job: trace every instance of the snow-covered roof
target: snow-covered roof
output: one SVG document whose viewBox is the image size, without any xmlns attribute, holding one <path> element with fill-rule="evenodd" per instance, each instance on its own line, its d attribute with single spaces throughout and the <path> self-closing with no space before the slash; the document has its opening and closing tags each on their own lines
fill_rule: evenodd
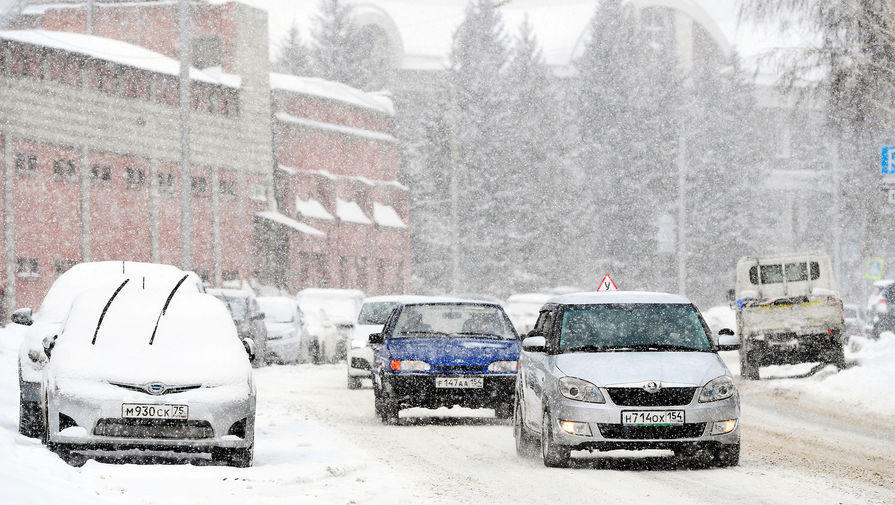
<svg viewBox="0 0 895 505">
<path fill-rule="evenodd" d="M 618 303 L 625 304 L 641 304 L 650 303 L 673 304 L 690 304 L 691 302 L 685 297 L 679 295 L 673 294 L 654 292 L 628 291 L 604 291 L 602 292 L 586 292 L 561 295 L 550 298 L 547 302 L 561 304 L 614 304 Z"/>
<path fill-rule="evenodd" d="M 255 214 L 255 216 L 289 227 L 301 233 L 313 236 L 320 237 L 327 236 L 324 232 L 288 217 L 278 212 L 272 211 L 263 211 Z"/>
<path fill-rule="evenodd" d="M 341 83 L 314 77 L 303 77 L 277 73 L 270 73 L 270 85 L 272 90 L 280 90 L 292 92 L 304 95 L 334 100 L 346 104 L 371 110 L 393 116 L 395 112 L 392 100 L 387 96 L 381 93 L 366 92 Z"/>
<path fill-rule="evenodd" d="M 85 34 L 39 30 L 8 30 L 0 32 L 0 39 L 79 54 L 93 58 L 147 71 L 174 76 L 178 76 L 180 71 L 180 61 L 142 47 L 117 40 Z M 191 67 L 190 74 L 192 80 L 225 86 L 238 89 L 241 85 L 241 78 L 237 75 L 223 73 L 218 70 L 207 72 Z"/>
<path fill-rule="evenodd" d="M 360 137 L 369 140 L 391 143 L 397 143 L 398 141 L 395 137 L 390 134 L 358 128 L 325 122 L 296 117 L 285 112 L 277 112 L 274 117 L 283 123 L 342 134 Z"/>
<path fill-rule="evenodd" d="M 306 200 L 296 197 L 296 212 L 306 218 L 310 218 L 328 220 L 333 220 L 334 218 L 324 207 L 319 201 L 313 198 Z"/>
<path fill-rule="evenodd" d="M 405 228 L 407 227 L 393 207 L 387 205 L 374 202 L 373 207 L 373 211 L 374 221 L 379 225 L 384 227 L 401 228 Z"/>
<path fill-rule="evenodd" d="M 372 221 L 365 215 L 360 207 L 356 202 L 343 200 L 337 197 L 336 202 L 336 214 L 340 220 L 358 224 L 371 225 Z"/>
<path fill-rule="evenodd" d="M 336 174 L 324 169 L 296 169 L 288 167 L 281 167 L 284 168 L 288 168 L 287 173 L 293 175 L 299 171 L 299 170 L 307 173 L 321 176 L 334 181 L 340 179 L 346 179 L 355 180 L 371 186 L 376 185 L 382 185 L 391 186 L 403 191 L 407 191 L 410 189 L 396 180 L 384 180 L 372 179 L 361 176 L 349 175 L 342 175 Z"/>
</svg>

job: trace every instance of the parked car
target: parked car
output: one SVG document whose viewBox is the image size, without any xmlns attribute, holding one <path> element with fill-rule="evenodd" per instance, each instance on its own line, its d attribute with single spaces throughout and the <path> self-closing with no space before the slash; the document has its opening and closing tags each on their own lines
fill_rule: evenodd
<svg viewBox="0 0 895 505">
<path fill-rule="evenodd" d="M 538 293 L 518 293 L 508 297 L 504 305 L 506 313 L 520 334 L 526 333 L 532 329 L 537 318 L 540 309 L 547 300 L 553 296 L 552 294 Z"/>
<path fill-rule="evenodd" d="M 305 339 L 305 331 L 303 317 L 296 300 L 290 297 L 258 297 L 257 301 L 262 311 L 265 315 L 264 322 L 266 328 L 267 340 L 266 360 L 270 362 L 287 363 L 297 363 L 303 361 L 308 356 L 302 354 L 303 348 L 302 344 Z"/>
<path fill-rule="evenodd" d="M 187 272 L 170 265 L 125 261 L 103 261 L 76 264 L 58 277 L 48 291 L 36 312 L 29 308 L 20 308 L 11 315 L 11 322 L 28 327 L 19 350 L 18 362 L 20 402 L 19 419 L 19 432 L 30 437 L 37 437 L 45 430 L 40 414 L 40 385 L 42 371 L 48 361 L 41 343 L 47 338 L 59 333 L 65 318 L 75 297 L 84 290 L 107 285 L 116 285 L 129 276 L 146 283 L 150 287 L 155 283 L 166 283 L 178 280 L 184 275 L 189 275 L 182 289 L 197 292 L 205 292 L 200 278 L 195 273 Z"/>
<path fill-rule="evenodd" d="M 855 304 L 844 304 L 845 324 L 845 331 L 843 341 L 846 345 L 850 336 L 855 335 L 863 335 L 866 327 L 864 311 L 863 308 Z"/>
<path fill-rule="evenodd" d="M 707 325 L 694 305 L 684 297 L 660 293 L 616 292 L 569 294 L 553 298 L 543 307 L 534 328 L 523 341 L 515 400 L 514 433 L 518 454 L 531 456 L 539 451 L 546 466 L 566 466 L 572 450 L 672 449 L 679 457 L 726 466 L 738 464 L 740 444 L 738 394 L 731 374 L 716 352 L 720 349 L 733 350 L 738 346 L 732 342 L 722 347 L 713 342 Z M 726 328 L 719 333 L 729 338 L 733 332 Z"/>
<path fill-rule="evenodd" d="M 241 340 L 251 339 L 256 349 L 255 357 L 252 361 L 253 367 L 260 367 L 265 364 L 268 353 L 268 339 L 267 330 L 264 323 L 265 316 L 261 309 L 255 296 L 250 291 L 234 289 L 210 289 L 206 291 L 226 304 L 230 312 L 239 336 Z"/>
<path fill-rule="evenodd" d="M 433 408 L 459 406 L 475 408 L 493 408 L 497 418 L 508 418 L 512 416 L 513 395 L 520 345 L 515 329 L 499 304 L 470 300 L 462 301 L 448 299 L 402 303 L 394 309 L 380 333 L 370 335 L 369 340 L 375 347 L 373 382 L 376 414 L 383 423 L 396 424 L 401 409 L 412 407 Z"/>
<path fill-rule="evenodd" d="M 369 334 L 381 332 L 386 321 L 396 306 L 401 302 L 422 301 L 426 299 L 425 297 L 406 295 L 385 295 L 365 298 L 362 303 L 353 332 L 353 337 L 348 346 L 347 357 L 347 389 L 360 389 L 362 379 L 371 377 L 372 364 L 374 360 L 373 350 L 368 342 Z"/>
<path fill-rule="evenodd" d="M 316 363 L 325 362 L 333 363 L 346 358 L 348 341 L 352 337 L 355 323 L 364 295 L 362 291 L 351 289 L 321 288 L 307 288 L 298 292 L 297 300 L 302 311 L 311 322 L 308 326 L 312 360 Z"/>
<path fill-rule="evenodd" d="M 890 308 L 895 302 L 895 281 L 891 280 L 881 280 L 873 283 L 873 291 L 868 301 L 868 319 L 867 324 L 869 328 L 870 337 L 878 339 L 881 333 L 886 332 L 895 332 L 895 315 Z"/>
<path fill-rule="evenodd" d="M 127 278 L 116 287 L 103 287 L 84 292 L 75 298 L 60 334 L 43 343 L 49 359 L 41 384 L 42 414 L 47 423 L 43 441 L 70 465 L 81 466 L 88 457 L 83 451 L 98 452 L 130 450 L 146 450 L 211 453 L 212 460 L 239 467 L 250 466 L 253 458 L 256 391 L 247 354 L 253 352 L 250 341 L 241 343 L 226 307 L 212 296 L 184 289 L 181 282 L 144 288 L 139 279 Z"/>
</svg>

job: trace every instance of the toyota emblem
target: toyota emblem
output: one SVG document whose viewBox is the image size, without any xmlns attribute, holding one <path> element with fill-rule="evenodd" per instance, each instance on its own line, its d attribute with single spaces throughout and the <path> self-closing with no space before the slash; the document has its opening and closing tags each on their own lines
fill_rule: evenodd
<svg viewBox="0 0 895 505">
<path fill-rule="evenodd" d="M 643 387 L 644 390 L 649 393 L 657 393 L 661 388 L 661 383 L 660 383 L 656 381 L 651 381 L 646 383 Z"/>
<path fill-rule="evenodd" d="M 154 382 L 145 385 L 144 388 L 147 393 L 154 395 L 160 395 L 164 394 L 167 389 L 166 385 L 162 383 L 158 382 Z"/>
</svg>

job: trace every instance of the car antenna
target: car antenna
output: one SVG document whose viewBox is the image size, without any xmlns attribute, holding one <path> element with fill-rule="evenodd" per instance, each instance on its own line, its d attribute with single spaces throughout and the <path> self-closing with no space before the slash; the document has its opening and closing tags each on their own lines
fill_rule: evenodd
<svg viewBox="0 0 895 505">
<path fill-rule="evenodd" d="M 125 279 L 123 283 L 118 287 L 108 301 L 103 309 L 99 318 L 91 344 L 94 345 L 97 338 L 98 333 L 107 311 L 115 298 L 123 288 L 129 281 L 131 279 Z"/>
<path fill-rule="evenodd" d="M 152 345 L 157 331 L 157 328 L 161 318 L 165 313 L 167 308 L 173 297 L 179 288 L 184 282 L 188 278 L 188 274 L 182 277 L 176 284 L 168 296 L 164 305 L 158 317 L 149 342 L 149 345 Z"/>
</svg>

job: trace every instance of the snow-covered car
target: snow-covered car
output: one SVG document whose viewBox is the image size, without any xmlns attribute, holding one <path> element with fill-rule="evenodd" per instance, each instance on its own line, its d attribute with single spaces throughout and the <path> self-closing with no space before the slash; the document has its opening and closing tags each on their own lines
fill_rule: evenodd
<svg viewBox="0 0 895 505">
<path fill-rule="evenodd" d="M 296 298 L 300 307 L 308 322 L 309 353 L 314 363 L 334 362 L 346 358 L 348 341 L 352 338 L 354 325 L 364 296 L 363 291 L 352 289 L 322 288 L 307 288 L 298 292 Z"/>
<path fill-rule="evenodd" d="M 362 379 L 371 377 L 372 364 L 374 360 L 374 353 L 369 344 L 369 334 L 381 332 L 386 321 L 391 313 L 398 304 L 414 301 L 424 301 L 425 297 L 409 295 L 384 295 L 365 298 L 362 303 L 353 332 L 353 337 L 349 343 L 347 353 L 347 389 L 360 389 Z"/>
<path fill-rule="evenodd" d="M 373 373 L 374 404 L 377 417 L 385 424 L 396 424 L 401 409 L 413 407 L 435 408 L 459 406 L 473 408 L 493 408 L 497 418 L 508 418 L 512 415 L 513 395 L 520 345 L 519 338 L 512 324 L 499 304 L 474 300 L 434 299 L 421 302 L 400 303 L 392 312 L 380 333 L 370 335 L 369 340 L 375 347 L 375 361 Z"/>
<path fill-rule="evenodd" d="M 554 295 L 542 293 L 520 293 L 509 296 L 504 304 L 505 311 L 519 333 L 522 334 L 526 333 L 532 329 L 539 313 L 540 309 L 546 301 Z"/>
<path fill-rule="evenodd" d="M 270 362 L 287 363 L 296 363 L 301 361 L 306 357 L 302 353 L 302 343 L 305 331 L 302 314 L 294 298 L 288 297 L 258 297 L 257 302 L 265 315 L 264 322 L 267 332 L 266 360 Z"/>
<path fill-rule="evenodd" d="M 240 340 L 251 339 L 256 350 L 255 356 L 252 362 L 252 366 L 259 367 L 265 364 L 268 351 L 268 337 L 266 327 L 264 323 L 265 315 L 261 309 L 255 296 L 249 291 L 237 289 L 208 289 L 207 293 L 222 301 L 230 311 L 233 321 L 236 326 Z"/>
<path fill-rule="evenodd" d="M 36 313 L 30 308 L 20 308 L 11 315 L 11 323 L 27 326 L 18 357 L 20 403 L 19 422 L 19 432 L 27 436 L 38 437 L 44 429 L 40 414 L 40 389 L 41 373 L 47 362 L 42 343 L 47 338 L 58 334 L 74 298 L 84 290 L 105 285 L 116 285 L 128 276 L 135 278 L 151 278 L 158 282 L 176 281 L 185 274 L 189 275 L 188 280 L 181 289 L 197 292 L 205 292 L 200 278 L 194 273 L 169 265 L 127 261 L 103 261 L 76 264 L 57 278 L 48 291 Z"/>
<path fill-rule="evenodd" d="M 150 450 L 211 453 L 212 460 L 239 467 L 250 466 L 253 458 L 256 390 L 247 353 L 253 352 L 249 342 L 241 343 L 227 308 L 212 296 L 182 288 L 186 275 L 178 282 L 157 283 L 152 279 L 127 278 L 115 287 L 98 288 L 83 292 L 74 300 L 60 334 L 43 343 L 49 359 L 41 384 L 42 414 L 46 422 L 45 443 L 71 465 L 82 465 L 91 454 L 130 450 Z"/>
<path fill-rule="evenodd" d="M 531 456 L 540 450 L 545 466 L 567 466 L 571 450 L 670 449 L 682 458 L 696 462 L 729 466 L 738 464 L 740 447 L 739 398 L 732 376 L 716 351 L 736 349 L 738 345 L 718 346 L 710 336 L 710 330 L 693 303 L 681 296 L 659 293 L 617 292 L 568 294 L 552 298 L 542 309 L 534 328 L 523 341 L 515 400 L 514 433 L 518 454 Z M 728 337 L 734 332 L 723 328 L 720 333 Z"/>
</svg>

